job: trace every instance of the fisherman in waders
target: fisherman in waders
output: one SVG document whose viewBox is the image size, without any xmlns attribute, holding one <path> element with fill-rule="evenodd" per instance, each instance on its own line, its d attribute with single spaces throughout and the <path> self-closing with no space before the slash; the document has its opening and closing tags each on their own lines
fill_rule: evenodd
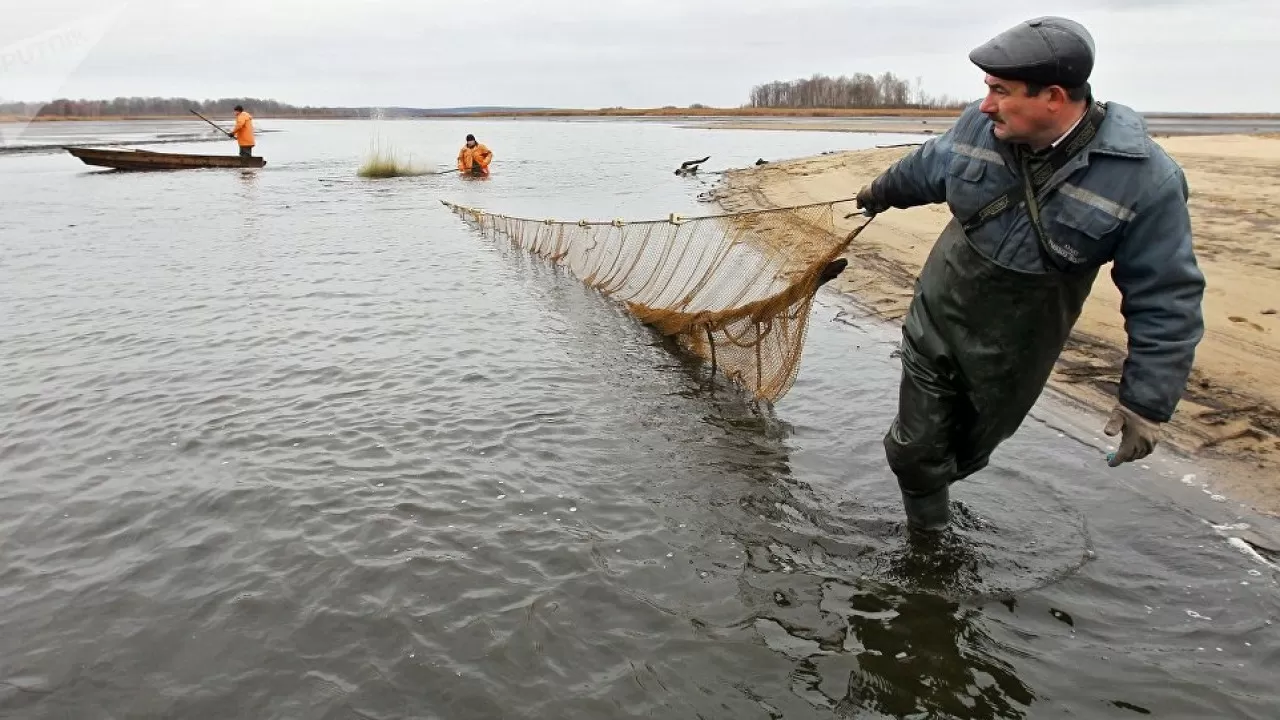
<svg viewBox="0 0 1280 720">
<path fill-rule="evenodd" d="M 489 166 L 492 160 L 493 154 L 486 146 L 477 142 L 474 135 L 468 134 L 465 139 L 464 147 L 460 150 L 457 161 L 458 170 L 463 173 L 478 177 L 489 176 Z"/>
<path fill-rule="evenodd" d="M 235 115 L 235 124 L 232 131 L 228 133 L 229 137 L 237 140 L 240 157 L 247 158 L 252 156 L 252 151 L 255 144 L 252 116 L 240 105 L 236 105 L 234 109 Z"/>
<path fill-rule="evenodd" d="M 949 485 L 985 468 L 994 449 L 1017 430 L 1044 387 L 1102 265 L 1113 261 L 1111 276 L 1120 291 L 1129 346 L 1115 406 L 1104 431 L 1121 437 L 1109 464 L 1113 467 L 1151 454 L 1184 389 L 1203 330 L 1201 304 L 1205 282 L 1193 252 L 1186 181 L 1182 170 L 1147 134 L 1143 119 L 1128 106 L 1094 101 L 1088 82 L 1094 61 L 1094 42 L 1083 26 L 1064 18 L 1044 17 L 1019 24 L 972 51 L 969 59 L 986 73 L 986 99 L 967 108 L 948 132 L 923 144 L 858 192 L 857 205 L 871 213 L 946 201 L 953 217 L 935 244 L 919 276 L 903 330 L 899 411 L 884 439 L 888 462 L 898 480 L 910 529 L 940 531 L 949 523 Z"/>
</svg>

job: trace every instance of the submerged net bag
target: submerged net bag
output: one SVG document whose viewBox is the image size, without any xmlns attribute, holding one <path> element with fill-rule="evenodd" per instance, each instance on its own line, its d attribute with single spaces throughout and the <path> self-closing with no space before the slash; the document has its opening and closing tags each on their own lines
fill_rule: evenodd
<svg viewBox="0 0 1280 720">
<path fill-rule="evenodd" d="M 776 401 L 789 390 L 797 374 L 812 300 L 820 285 L 835 276 L 846 264 L 840 257 L 866 223 L 844 237 L 837 234 L 834 219 L 840 205 L 852 212 L 851 199 L 784 208 L 685 218 L 674 214 L 664 220 L 567 222 L 505 216 L 442 201 L 450 209 L 489 235 L 505 237 L 522 249 L 568 268 L 577 278 L 606 295 L 623 302 L 635 318 L 678 340 L 681 347 L 702 359 L 759 400 Z"/>
</svg>

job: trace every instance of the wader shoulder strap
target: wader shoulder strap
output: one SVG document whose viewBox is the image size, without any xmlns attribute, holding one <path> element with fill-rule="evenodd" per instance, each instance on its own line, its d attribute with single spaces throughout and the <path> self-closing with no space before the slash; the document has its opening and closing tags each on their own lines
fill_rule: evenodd
<svg viewBox="0 0 1280 720">
<path fill-rule="evenodd" d="M 1054 268 L 1061 272 L 1067 272 L 1070 268 L 1059 261 L 1057 254 L 1051 251 L 1051 242 L 1041 222 L 1039 204 L 1036 199 L 1036 194 L 1032 179 L 1028 161 L 1024 156 L 1021 162 L 1024 179 L 1024 189 L 1027 211 L 1038 240 L 1038 248 L 1042 259 L 1048 267 Z"/>
<path fill-rule="evenodd" d="M 1078 154 L 1096 137 L 1105 116 L 1104 105 L 1094 102 L 1090 107 L 1080 125 L 1067 139 L 1053 150 L 1042 164 L 1033 172 L 1030 168 L 1026 153 L 1020 153 L 1023 179 L 1010 187 L 962 223 L 966 232 L 972 232 L 993 218 L 1016 206 L 1025 200 L 1043 250 L 1048 251 L 1043 247 L 1047 241 L 1043 228 L 1039 221 L 1039 210 L 1035 200 L 1035 191 L 1041 187 L 1072 158 Z M 1055 268 L 1060 264 L 1053 262 Z"/>
</svg>

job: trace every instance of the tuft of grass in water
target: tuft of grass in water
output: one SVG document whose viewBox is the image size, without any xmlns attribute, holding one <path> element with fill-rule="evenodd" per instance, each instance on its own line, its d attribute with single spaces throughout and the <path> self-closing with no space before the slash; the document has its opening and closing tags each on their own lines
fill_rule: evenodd
<svg viewBox="0 0 1280 720">
<path fill-rule="evenodd" d="M 412 156 L 402 157 L 392 148 L 383 148 L 375 145 L 371 150 L 369 155 L 359 169 L 357 174 L 361 177 L 375 179 L 382 179 L 398 177 L 420 176 L 431 173 L 431 170 L 413 162 Z"/>
</svg>

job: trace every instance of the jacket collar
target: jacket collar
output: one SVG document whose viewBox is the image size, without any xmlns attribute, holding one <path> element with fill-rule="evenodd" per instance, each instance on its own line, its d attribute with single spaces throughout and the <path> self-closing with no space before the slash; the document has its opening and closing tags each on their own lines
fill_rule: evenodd
<svg viewBox="0 0 1280 720">
<path fill-rule="evenodd" d="M 1147 158 L 1150 154 L 1148 147 L 1148 134 L 1145 121 L 1137 112 L 1126 106 L 1113 102 L 1105 103 L 1107 114 L 1101 125 L 1098 136 L 1085 151 L 1089 153 L 1100 153 L 1122 157 L 1137 158 Z"/>
</svg>

